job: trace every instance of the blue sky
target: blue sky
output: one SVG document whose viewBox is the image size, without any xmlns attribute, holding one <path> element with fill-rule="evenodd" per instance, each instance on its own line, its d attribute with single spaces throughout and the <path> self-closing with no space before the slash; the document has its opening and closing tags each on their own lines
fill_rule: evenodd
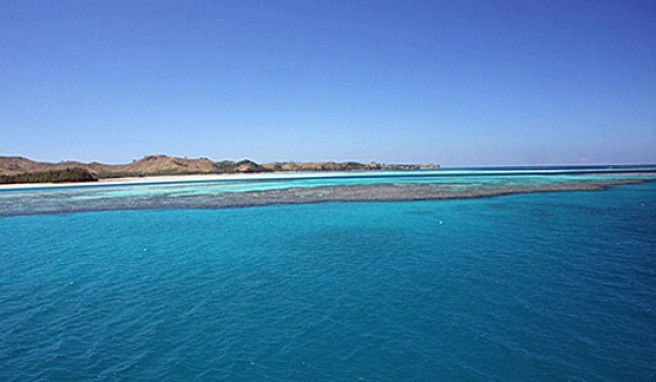
<svg viewBox="0 0 656 382">
<path fill-rule="evenodd" d="M 348 160 L 394 162 L 432 162 L 450 166 L 560 164 L 656 163 L 656 1 L 245 1 L 231 1 L 0 1 L 0 155 L 21 155 L 40 160 L 74 159 L 87 161 L 126 162 L 146 154 L 161 153 L 190 157 L 205 156 L 216 160 L 249 158 L 262 162 L 277 160 Z"/>
</svg>

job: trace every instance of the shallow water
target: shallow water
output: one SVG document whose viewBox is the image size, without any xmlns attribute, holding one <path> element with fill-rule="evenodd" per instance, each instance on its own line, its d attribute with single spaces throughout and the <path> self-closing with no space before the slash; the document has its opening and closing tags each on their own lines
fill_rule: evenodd
<svg viewBox="0 0 656 382">
<path fill-rule="evenodd" d="M 343 173 L 308 173 L 258 174 L 251 178 L 242 180 L 226 179 L 164 181 L 147 179 L 135 184 L 87 184 L 46 187 L 35 186 L 25 189 L 0 189 L 0 216 L 39 213 L 85 211 L 116 209 L 235 206 L 249 205 L 251 200 L 262 196 L 265 204 L 295 202 L 289 199 L 299 198 L 292 191 L 300 189 L 313 190 L 322 195 L 325 187 L 371 186 L 373 196 L 373 186 L 390 185 L 437 185 L 447 192 L 453 193 L 452 197 L 470 197 L 478 194 L 480 190 L 496 190 L 500 193 L 515 192 L 519 189 L 613 180 L 631 178 L 604 174 L 610 169 L 556 168 L 540 169 L 480 169 L 400 171 L 374 171 Z M 651 173 L 651 179 L 656 178 L 656 167 L 631 167 L 627 168 L 612 169 L 613 173 L 627 171 Z M 381 199 L 413 199 L 412 195 L 405 195 L 397 189 L 395 196 Z M 290 190 L 289 195 L 279 192 L 273 198 L 263 192 Z M 318 199 L 307 192 L 302 197 L 308 200 Z M 341 194 L 349 194 L 354 190 L 342 189 Z M 366 191 L 359 200 L 369 200 Z M 345 200 L 342 195 L 331 200 Z M 407 189 L 416 194 L 419 189 Z M 382 198 L 370 198 L 377 201 Z"/>
<path fill-rule="evenodd" d="M 354 380 L 387 381 L 411 380 L 532 381 L 643 381 L 656 379 L 656 183 L 649 182 L 594 192 L 561 192 L 460 200 L 282 205 L 234 209 L 167 209 L 65 213 L 0 217 L 0 381 L 72 380 Z"/>
</svg>

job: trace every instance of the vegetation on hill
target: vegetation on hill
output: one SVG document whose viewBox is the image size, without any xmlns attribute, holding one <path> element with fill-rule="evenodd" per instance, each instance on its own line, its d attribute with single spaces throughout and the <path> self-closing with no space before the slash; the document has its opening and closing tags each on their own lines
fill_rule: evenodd
<svg viewBox="0 0 656 382">
<path fill-rule="evenodd" d="M 11 175 L 0 175 L 0 184 L 34 183 L 52 183 L 75 182 L 91 182 L 99 180 L 96 176 L 89 171 L 83 168 L 67 168 L 62 170 L 53 170 L 33 172 L 29 172 Z"/>
</svg>

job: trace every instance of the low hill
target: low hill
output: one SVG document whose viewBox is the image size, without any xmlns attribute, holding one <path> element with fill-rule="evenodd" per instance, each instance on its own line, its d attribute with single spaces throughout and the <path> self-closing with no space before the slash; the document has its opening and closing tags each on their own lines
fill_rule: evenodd
<svg viewBox="0 0 656 382">
<path fill-rule="evenodd" d="M 275 162 L 263 164 L 262 167 L 275 171 L 350 171 L 373 170 L 406 170 L 429 169 L 437 169 L 440 165 L 428 164 L 386 164 L 373 162 L 365 164 L 357 162 L 331 162 Z"/>
<path fill-rule="evenodd" d="M 71 161 L 66 161 L 55 163 L 33 161 L 23 157 L 0 157 L 0 176 L 13 176 L 31 173 L 60 172 L 75 169 L 87 172 L 96 178 L 134 177 L 168 175 L 238 173 L 249 173 L 283 171 L 342 171 L 365 170 L 406 170 L 430 168 L 435 169 L 438 165 L 381 164 L 372 162 L 367 164 L 356 162 L 279 162 L 267 163 L 262 165 L 250 160 L 232 161 L 227 160 L 215 162 L 207 158 L 198 158 L 192 159 L 175 157 L 164 155 L 149 155 L 126 164 L 105 164 L 96 162 L 86 163 Z M 79 173 L 83 181 L 87 177 Z M 56 177 L 55 173 L 50 175 Z"/>
<path fill-rule="evenodd" d="M 89 166 L 80 162 L 68 161 L 53 163 L 33 161 L 23 157 L 4 157 L 0 156 L 0 175 L 13 175 L 30 172 L 38 172 L 56 170 L 63 170 L 69 168 L 86 168 Z"/>
</svg>

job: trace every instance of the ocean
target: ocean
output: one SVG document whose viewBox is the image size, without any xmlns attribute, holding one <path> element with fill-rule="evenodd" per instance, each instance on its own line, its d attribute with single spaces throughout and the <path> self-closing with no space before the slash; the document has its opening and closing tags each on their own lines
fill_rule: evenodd
<svg viewBox="0 0 656 382">
<path fill-rule="evenodd" d="M 169 202 L 183 198 L 289 187 L 319 187 L 327 184 L 398 183 L 400 179 L 355 176 L 338 179 L 306 179 L 257 182 L 36 189 L 0 192 L 0 381 L 200 381 L 219 380 L 246 381 L 656 381 L 656 182 L 612 186 L 598 191 L 561 191 L 436 200 L 367 201 L 284 204 L 219 208 Z M 445 178 L 461 188 L 464 176 L 479 187 L 486 182 L 507 183 L 506 174 L 460 174 Z M 533 172 L 516 181 L 539 182 L 567 179 L 567 173 L 548 177 Z M 447 182 L 419 175 L 400 182 Z M 119 198 L 121 208 L 106 208 Z"/>
</svg>

